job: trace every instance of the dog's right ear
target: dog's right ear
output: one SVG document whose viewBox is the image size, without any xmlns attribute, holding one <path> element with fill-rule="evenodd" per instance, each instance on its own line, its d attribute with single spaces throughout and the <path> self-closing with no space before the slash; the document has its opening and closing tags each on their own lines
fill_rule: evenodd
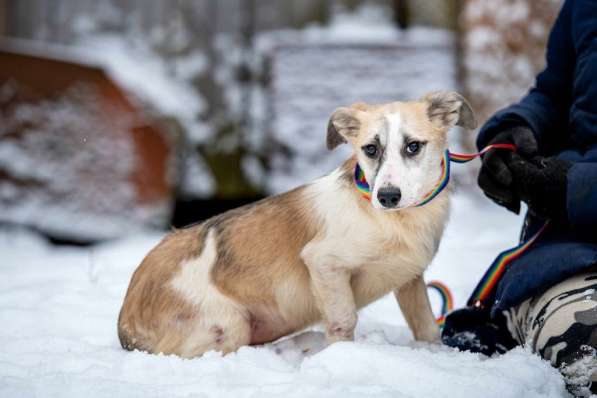
<svg viewBox="0 0 597 398">
<path fill-rule="evenodd" d="M 450 128 L 455 125 L 463 127 L 467 129 L 474 129 L 478 125 L 473 111 L 470 105 L 466 99 L 458 93 L 451 91 L 438 91 L 429 93 L 422 98 L 428 104 L 427 111 L 428 116 L 432 123 L 441 128 Z"/>
<path fill-rule="evenodd" d="M 328 123 L 326 144 L 329 150 L 332 150 L 339 145 L 347 142 L 347 138 L 357 136 L 361 125 L 361 123 L 356 114 L 358 110 L 345 107 L 342 107 L 335 110 L 332 114 Z"/>
</svg>

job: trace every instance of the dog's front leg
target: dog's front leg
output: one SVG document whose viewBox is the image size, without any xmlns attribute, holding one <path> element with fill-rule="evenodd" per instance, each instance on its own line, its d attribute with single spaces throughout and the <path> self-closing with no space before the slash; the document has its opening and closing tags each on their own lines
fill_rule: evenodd
<svg viewBox="0 0 597 398">
<path fill-rule="evenodd" d="M 439 341 L 440 337 L 439 329 L 436 323 L 431 307 L 425 283 L 422 276 L 418 276 L 394 292 L 404 316 L 414 336 L 415 340 L 430 342 L 435 342 Z"/>
<path fill-rule="evenodd" d="M 327 342 L 331 344 L 338 341 L 352 341 L 354 338 L 354 330 L 357 320 L 357 314 L 355 302 L 350 282 L 351 275 L 349 269 L 336 268 L 317 266 L 310 266 L 309 270 L 311 277 L 311 286 L 319 309 L 322 315 L 325 328 Z"/>
</svg>

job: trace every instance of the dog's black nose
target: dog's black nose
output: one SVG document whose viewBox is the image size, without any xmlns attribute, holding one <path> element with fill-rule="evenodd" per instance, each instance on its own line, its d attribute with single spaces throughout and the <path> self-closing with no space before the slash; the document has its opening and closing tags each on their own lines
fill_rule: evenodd
<svg viewBox="0 0 597 398">
<path fill-rule="evenodd" d="M 400 202 L 401 196 L 401 192 L 399 188 L 382 188 L 377 192 L 377 197 L 382 206 L 386 208 L 393 208 L 397 207 L 398 203 Z"/>
</svg>

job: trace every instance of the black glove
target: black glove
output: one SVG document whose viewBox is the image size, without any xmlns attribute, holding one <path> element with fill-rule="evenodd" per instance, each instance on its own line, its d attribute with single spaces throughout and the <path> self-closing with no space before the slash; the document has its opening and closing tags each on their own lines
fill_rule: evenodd
<svg viewBox="0 0 597 398">
<path fill-rule="evenodd" d="M 442 332 L 442 342 L 446 345 L 457 348 L 461 351 L 479 352 L 486 355 L 491 355 L 497 352 L 503 353 L 517 345 L 516 341 L 512 338 L 507 328 L 505 318 L 500 315 L 495 319 L 490 319 L 489 311 L 484 310 L 473 307 L 467 307 L 453 311 L 447 316 Z"/>
<path fill-rule="evenodd" d="M 543 157 L 537 156 L 528 161 L 517 154 L 512 154 L 508 166 L 514 179 L 514 188 L 519 197 L 527 204 L 531 213 L 539 218 L 548 219 L 567 220 L 567 175 L 572 163 L 568 161 L 552 157 Z"/>
<path fill-rule="evenodd" d="M 478 178 L 478 183 L 485 195 L 498 204 L 505 207 L 509 210 L 518 214 L 520 210 L 520 198 L 514 190 L 512 186 L 513 180 L 512 174 L 508 167 L 512 157 L 512 151 L 504 149 L 492 149 L 483 156 L 483 161 Z M 537 154 L 538 149 L 538 145 L 531 129 L 525 126 L 516 126 L 503 131 L 495 136 L 488 144 L 497 144 L 506 143 L 516 145 L 518 153 L 526 157 L 530 157 Z"/>
</svg>

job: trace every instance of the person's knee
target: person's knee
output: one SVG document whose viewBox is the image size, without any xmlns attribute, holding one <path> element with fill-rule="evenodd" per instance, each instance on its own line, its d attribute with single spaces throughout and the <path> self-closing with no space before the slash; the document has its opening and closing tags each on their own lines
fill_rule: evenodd
<svg viewBox="0 0 597 398">
<path fill-rule="evenodd" d="M 594 358 L 597 347 L 597 302 L 589 299 L 569 303 L 558 308 L 545 316 L 535 334 L 533 345 L 536 351 L 545 359 L 558 368 L 565 365 L 569 365 L 583 358 L 590 356 Z"/>
<path fill-rule="evenodd" d="M 569 390 L 575 395 L 582 396 L 589 394 L 588 389 L 595 392 L 597 385 L 597 302 L 588 297 L 559 306 L 552 311 L 545 313 L 539 321 L 532 344 L 533 349 L 560 371 L 564 377 Z"/>
</svg>

